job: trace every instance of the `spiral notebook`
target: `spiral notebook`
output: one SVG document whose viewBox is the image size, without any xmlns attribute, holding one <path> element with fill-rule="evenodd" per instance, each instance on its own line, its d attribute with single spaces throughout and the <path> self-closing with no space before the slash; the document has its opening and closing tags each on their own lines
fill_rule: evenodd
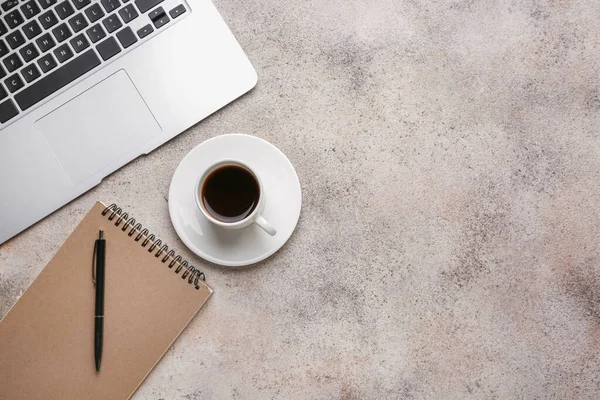
<svg viewBox="0 0 600 400">
<path fill-rule="evenodd" d="M 5 399 L 128 399 L 134 392 L 211 295 L 213 290 L 204 283 L 204 275 L 115 205 L 107 207 L 98 201 L 43 270 L 0 323 L 0 398 Z M 100 372 L 95 372 L 93 343 L 94 327 L 94 286 L 92 280 L 92 261 L 94 246 L 99 230 L 103 230 L 106 241 L 105 306 L 104 321 L 104 345 Z"/>
</svg>

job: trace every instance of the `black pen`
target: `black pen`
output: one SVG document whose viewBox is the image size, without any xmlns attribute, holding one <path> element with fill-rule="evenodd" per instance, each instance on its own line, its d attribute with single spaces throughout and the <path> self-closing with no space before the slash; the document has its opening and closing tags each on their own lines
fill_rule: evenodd
<svg viewBox="0 0 600 400">
<path fill-rule="evenodd" d="M 95 319 L 94 342 L 95 365 L 96 371 L 100 370 L 103 342 L 104 300 L 105 276 L 105 241 L 103 237 L 103 231 L 99 230 L 99 239 L 96 240 L 94 249 L 95 257 L 96 277 L 94 281 L 96 287 L 95 302 Z"/>
</svg>

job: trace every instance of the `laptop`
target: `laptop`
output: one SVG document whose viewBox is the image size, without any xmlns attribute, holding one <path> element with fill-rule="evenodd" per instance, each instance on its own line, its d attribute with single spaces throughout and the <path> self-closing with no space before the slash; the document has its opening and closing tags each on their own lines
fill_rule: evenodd
<svg viewBox="0 0 600 400">
<path fill-rule="evenodd" d="M 146 154 L 254 87 L 257 80 L 256 72 L 210 0 L 5 0 L 0 6 L 0 244 L 101 182 L 103 178 L 140 155 Z"/>
</svg>

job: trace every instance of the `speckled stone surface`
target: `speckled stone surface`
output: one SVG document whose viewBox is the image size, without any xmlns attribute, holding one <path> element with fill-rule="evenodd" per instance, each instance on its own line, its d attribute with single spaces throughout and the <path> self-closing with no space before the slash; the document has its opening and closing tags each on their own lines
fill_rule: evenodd
<svg viewBox="0 0 600 400">
<path fill-rule="evenodd" d="M 259 83 L 252 92 L 153 152 L 111 175 L 98 187 L 0 247 L 0 316 L 6 313 L 97 199 L 119 203 L 205 270 L 215 294 L 136 393 L 133 399 L 517 399 L 599 399 L 600 387 L 600 2 L 593 0 L 456 1 L 220 0 L 214 1 L 259 72 Z M 278 146 L 293 161 L 302 183 L 304 203 L 296 233 L 279 253 L 257 266 L 235 271 L 202 262 L 184 247 L 169 222 L 167 197 L 170 180 L 182 156 L 207 138 L 236 131 L 259 136 Z"/>
</svg>

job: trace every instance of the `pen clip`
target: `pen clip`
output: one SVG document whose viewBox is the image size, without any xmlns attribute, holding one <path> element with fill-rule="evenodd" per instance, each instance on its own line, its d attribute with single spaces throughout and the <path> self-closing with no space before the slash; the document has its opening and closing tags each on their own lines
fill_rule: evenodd
<svg viewBox="0 0 600 400">
<path fill-rule="evenodd" d="M 93 256 L 92 265 L 92 281 L 95 287 L 96 284 L 95 273 L 95 267 L 96 254 L 97 250 L 98 240 L 96 240 L 94 246 Z"/>
</svg>

